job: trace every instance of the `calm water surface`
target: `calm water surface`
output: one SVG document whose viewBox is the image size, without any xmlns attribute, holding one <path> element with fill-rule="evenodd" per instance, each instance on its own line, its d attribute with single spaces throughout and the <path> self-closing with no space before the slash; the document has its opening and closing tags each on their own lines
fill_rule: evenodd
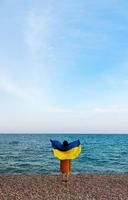
<svg viewBox="0 0 128 200">
<path fill-rule="evenodd" d="M 115 135 L 103 134 L 58 134 L 0 134 L 0 174 L 26 174 L 39 173 L 37 174 L 45 173 L 51 174 L 59 172 L 59 160 L 53 157 L 50 141 L 50 139 L 55 139 L 61 141 L 61 142 L 66 139 L 70 142 L 77 139 L 80 139 L 82 146 L 82 151 L 80 156 L 76 159 L 72 161 L 72 172 L 75 173 L 101 173 L 99 174 L 106 173 L 128 173 L 128 135 L 119 134 Z"/>
</svg>

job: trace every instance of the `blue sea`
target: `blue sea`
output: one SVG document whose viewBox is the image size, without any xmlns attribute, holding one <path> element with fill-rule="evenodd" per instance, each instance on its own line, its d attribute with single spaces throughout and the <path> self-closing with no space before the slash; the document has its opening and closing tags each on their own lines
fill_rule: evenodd
<svg viewBox="0 0 128 200">
<path fill-rule="evenodd" d="M 52 151 L 50 139 L 57 140 L 63 142 L 63 140 L 67 140 L 70 142 L 79 139 L 82 145 L 82 151 L 80 155 L 76 160 L 72 160 L 72 174 L 85 173 L 109 174 L 112 173 L 128 173 L 128 135 L 118 134 L 112 134 L 114 135 L 108 134 L 0 134 L 0 174 L 55 174 L 59 173 L 59 160 L 54 157 Z"/>
</svg>

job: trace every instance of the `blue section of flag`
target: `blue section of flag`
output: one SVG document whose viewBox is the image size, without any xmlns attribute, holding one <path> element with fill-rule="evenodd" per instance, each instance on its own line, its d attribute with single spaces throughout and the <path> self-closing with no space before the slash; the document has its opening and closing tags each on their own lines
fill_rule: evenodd
<svg viewBox="0 0 128 200">
<path fill-rule="evenodd" d="M 78 140 L 74 141 L 70 143 L 69 144 L 67 148 L 64 148 L 63 144 L 60 144 L 62 143 L 56 140 L 50 140 L 52 144 L 52 148 L 57 149 L 61 151 L 67 151 L 71 149 L 80 145 L 80 141 Z"/>
</svg>

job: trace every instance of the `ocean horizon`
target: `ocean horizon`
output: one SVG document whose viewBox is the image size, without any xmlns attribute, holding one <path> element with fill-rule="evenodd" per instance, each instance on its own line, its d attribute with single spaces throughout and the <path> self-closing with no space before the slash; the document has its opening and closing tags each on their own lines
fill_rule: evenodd
<svg viewBox="0 0 128 200">
<path fill-rule="evenodd" d="M 0 174 L 59 174 L 59 160 L 54 157 L 52 151 L 50 139 L 55 140 L 59 140 L 61 143 L 64 140 L 68 140 L 70 142 L 79 139 L 82 145 L 82 150 L 80 156 L 76 159 L 72 161 L 72 174 L 82 174 L 86 173 L 95 174 L 93 173 L 100 174 L 114 174 L 112 173 L 121 174 L 128 173 L 128 136 L 126 133 L 122 134 L 105 134 L 100 133 L 98 134 L 93 133 L 89 134 L 79 133 L 81 134 L 76 133 L 72 133 L 68 134 L 68 133 L 63 134 L 55 133 L 42 133 L 44 134 L 38 133 L 39 134 L 33 133 L 28 133 L 24 134 L 18 133 L 0 133 Z"/>
</svg>

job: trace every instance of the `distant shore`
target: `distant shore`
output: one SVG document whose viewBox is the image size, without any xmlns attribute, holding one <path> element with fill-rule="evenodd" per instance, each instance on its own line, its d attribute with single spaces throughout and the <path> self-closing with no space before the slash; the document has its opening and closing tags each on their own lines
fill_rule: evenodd
<svg viewBox="0 0 128 200">
<path fill-rule="evenodd" d="M 0 200 L 128 200 L 128 175 L 97 175 L 86 174 L 82 175 L 71 175 L 68 183 L 62 181 L 59 175 L 4 175 L 0 175 Z"/>
</svg>

